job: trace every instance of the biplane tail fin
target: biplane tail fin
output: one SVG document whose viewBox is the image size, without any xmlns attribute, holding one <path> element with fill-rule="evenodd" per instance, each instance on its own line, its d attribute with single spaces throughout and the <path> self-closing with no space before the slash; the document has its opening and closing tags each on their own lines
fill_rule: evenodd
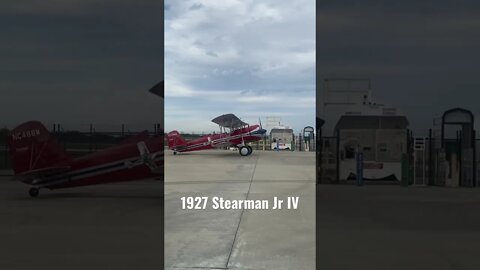
<svg viewBox="0 0 480 270">
<path fill-rule="evenodd" d="M 11 131 L 8 141 L 12 165 L 15 175 L 27 173 L 31 171 L 37 171 L 41 169 L 67 165 L 71 162 L 72 158 L 67 154 L 63 148 L 48 131 L 43 124 L 37 121 L 30 121 L 20 125 Z"/>
<path fill-rule="evenodd" d="M 168 144 L 169 149 L 173 150 L 179 147 L 184 146 L 187 144 L 187 141 L 181 136 L 179 132 L 175 130 L 175 131 L 170 132 L 167 134 Z"/>
</svg>

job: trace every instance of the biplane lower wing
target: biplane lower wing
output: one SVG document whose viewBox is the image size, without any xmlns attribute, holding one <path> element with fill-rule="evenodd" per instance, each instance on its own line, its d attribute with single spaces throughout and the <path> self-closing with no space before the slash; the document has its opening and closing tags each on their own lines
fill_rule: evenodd
<svg viewBox="0 0 480 270">
<path fill-rule="evenodd" d="M 37 169 L 32 170 L 23 172 L 15 175 L 15 177 L 23 182 L 27 183 L 34 184 L 36 180 L 39 180 L 46 177 L 50 177 L 50 176 L 64 173 L 70 170 L 70 166 L 61 166 L 57 167 L 52 167 Z"/>
</svg>

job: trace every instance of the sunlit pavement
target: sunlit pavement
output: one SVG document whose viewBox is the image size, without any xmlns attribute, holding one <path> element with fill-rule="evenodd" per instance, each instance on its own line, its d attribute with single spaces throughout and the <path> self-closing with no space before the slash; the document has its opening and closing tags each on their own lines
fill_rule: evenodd
<svg viewBox="0 0 480 270">
<path fill-rule="evenodd" d="M 175 156 L 167 152 L 165 160 L 165 261 L 166 269 L 315 269 L 315 154 L 303 152 L 273 152 L 255 151 L 251 156 L 241 157 L 236 151 L 208 151 L 180 154 Z M 181 210 L 181 200 L 182 196 L 220 196 L 226 199 L 267 199 L 272 203 L 273 197 L 285 198 L 289 196 L 300 196 L 300 201 L 298 210 L 214 210 L 210 208 L 203 210 Z"/>
</svg>

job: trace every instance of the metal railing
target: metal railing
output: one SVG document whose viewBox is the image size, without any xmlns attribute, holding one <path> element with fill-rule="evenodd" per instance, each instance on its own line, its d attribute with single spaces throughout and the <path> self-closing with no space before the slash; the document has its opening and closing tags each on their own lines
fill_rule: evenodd
<svg viewBox="0 0 480 270">
<path fill-rule="evenodd" d="M 125 131 L 125 125 L 122 125 L 120 131 L 100 132 L 96 132 L 92 126 L 90 127 L 90 131 L 86 132 L 82 131 L 67 131 L 57 128 L 52 129 L 51 133 L 64 148 L 66 151 L 74 157 L 78 157 L 90 153 L 113 146 L 126 139 L 142 132 L 143 131 Z M 0 169 L 4 170 L 6 169 L 10 169 L 12 165 L 10 158 L 8 143 L 9 130 L 5 129 L 0 129 Z M 163 132 L 159 125 L 155 123 L 153 131 L 149 131 L 149 134 L 154 134 L 162 136 Z"/>
<path fill-rule="evenodd" d="M 480 153 L 480 139 L 474 140 L 474 149 L 470 150 L 460 148 L 456 139 L 446 139 L 444 143 L 446 148 L 440 149 L 437 148 L 439 139 L 428 137 L 420 137 L 414 138 L 410 132 L 407 141 L 407 151 L 406 155 L 408 178 L 409 184 L 424 185 L 437 185 L 442 186 L 446 185 L 475 186 L 480 186 L 480 158 L 478 158 Z M 340 146 L 337 137 L 320 137 L 318 141 L 317 168 L 317 183 L 335 183 L 341 181 L 339 177 L 340 163 L 339 165 Z"/>
</svg>

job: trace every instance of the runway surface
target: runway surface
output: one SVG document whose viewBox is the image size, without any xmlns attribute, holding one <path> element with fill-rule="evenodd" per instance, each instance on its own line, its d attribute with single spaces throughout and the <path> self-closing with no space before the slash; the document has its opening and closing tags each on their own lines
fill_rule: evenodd
<svg viewBox="0 0 480 270">
<path fill-rule="evenodd" d="M 162 257 L 163 249 L 161 245 L 163 218 L 163 190 L 161 181 L 146 181 L 104 185 L 52 191 L 42 190 L 39 198 L 29 198 L 28 193 L 28 186 L 21 183 L 12 181 L 10 177 L 2 176 L 0 180 L 0 269 L 16 270 L 35 269 L 143 269 L 162 269 Z"/>
<path fill-rule="evenodd" d="M 166 160 L 165 207 L 165 269 L 315 269 L 315 208 L 318 208 L 317 224 L 319 269 L 399 269 L 480 270 L 480 261 L 477 256 L 480 249 L 480 189 L 425 187 L 404 187 L 392 185 L 369 185 L 361 187 L 342 185 L 320 185 L 315 207 L 314 156 L 309 153 L 256 151 L 251 157 L 239 157 L 237 153 L 226 151 L 208 151 L 174 156 L 167 152 Z M 12 181 L 8 176 L 0 176 L 0 269 L 163 269 L 162 257 L 163 191 L 161 181 L 147 181 L 104 185 L 54 191 L 42 190 L 39 198 L 30 198 L 27 193 L 28 186 Z M 299 210 L 182 210 L 180 197 L 199 196 L 222 196 L 227 199 L 269 199 L 273 197 L 300 196 Z"/>
<path fill-rule="evenodd" d="M 284 152 L 256 151 L 249 157 L 240 157 L 237 152 L 216 150 L 180 154 L 175 156 L 167 152 L 165 159 L 165 263 L 166 269 L 287 269 L 310 270 L 315 268 L 315 154 L 303 152 Z M 221 196 L 227 199 L 270 199 L 274 197 L 299 196 L 300 201 L 298 210 L 214 210 L 210 208 L 203 210 L 182 210 L 180 198 L 184 196 Z"/>
<path fill-rule="evenodd" d="M 317 198 L 317 225 L 319 261 L 318 269 L 356 270 L 360 269 L 379 270 L 417 270 L 431 269 L 440 270 L 471 270 L 480 269 L 480 260 L 478 255 L 480 250 L 480 189 L 429 187 L 404 187 L 392 185 L 370 185 L 361 187 L 342 185 L 318 185 L 319 192 Z"/>
</svg>

